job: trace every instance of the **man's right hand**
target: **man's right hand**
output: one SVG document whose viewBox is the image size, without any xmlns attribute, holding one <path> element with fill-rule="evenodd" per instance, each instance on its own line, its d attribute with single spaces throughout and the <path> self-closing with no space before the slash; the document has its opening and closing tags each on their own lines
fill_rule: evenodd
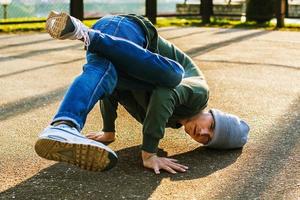
<svg viewBox="0 0 300 200">
<path fill-rule="evenodd" d="M 178 172 L 187 172 L 185 171 L 189 168 L 186 166 L 182 165 L 178 163 L 176 159 L 174 159 L 163 157 L 159 157 L 155 154 L 142 151 L 142 155 L 143 163 L 144 167 L 148 168 L 153 169 L 156 174 L 160 174 L 160 169 L 162 169 L 170 173 L 175 174 Z"/>
<path fill-rule="evenodd" d="M 115 139 L 115 132 L 104 132 L 100 131 L 102 132 L 95 132 L 89 133 L 85 136 L 88 138 L 99 142 L 105 143 L 109 143 L 114 141 Z"/>
</svg>

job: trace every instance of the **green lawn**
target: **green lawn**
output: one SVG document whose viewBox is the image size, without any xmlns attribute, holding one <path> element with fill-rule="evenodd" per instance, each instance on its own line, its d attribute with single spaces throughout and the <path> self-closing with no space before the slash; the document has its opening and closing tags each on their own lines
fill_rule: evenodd
<svg viewBox="0 0 300 200">
<path fill-rule="evenodd" d="M 259 24 L 255 22 L 242 22 L 238 20 L 234 20 L 222 19 L 212 18 L 212 20 L 211 24 L 202 24 L 201 20 L 196 18 L 178 18 L 172 17 L 174 18 L 158 18 L 157 23 L 157 27 L 176 26 L 199 26 L 212 27 L 233 28 L 251 28 L 255 29 L 260 28 L 271 30 L 277 29 L 276 28 L 276 24 L 274 23 L 269 22 L 267 23 Z M 286 24 L 286 26 L 285 27 L 280 29 L 281 30 L 300 31 L 300 25 L 298 24 Z"/>
<path fill-rule="evenodd" d="M 261 28 L 271 30 L 275 29 L 275 23 L 270 23 L 258 24 L 254 22 L 243 22 L 236 20 L 219 19 L 213 18 L 212 23 L 208 25 L 202 24 L 200 19 L 194 18 L 185 18 L 173 17 L 169 18 L 159 17 L 157 20 L 157 27 L 180 26 L 180 27 L 189 26 L 213 27 L 232 28 Z M 15 32 L 39 31 L 45 31 L 45 23 L 26 23 L 24 24 L 14 24 L 0 25 L 0 32 L 8 33 Z M 281 28 L 280 30 L 300 31 L 300 25 L 294 24 L 287 24 L 285 28 Z M 9 19 L 4 21 L 16 21 L 37 20 L 43 20 L 43 18 L 20 18 L 18 19 Z M 97 20 L 85 20 L 84 23 L 89 26 L 91 26 Z M 5 20 L 0 20 L 1 23 Z"/>
</svg>

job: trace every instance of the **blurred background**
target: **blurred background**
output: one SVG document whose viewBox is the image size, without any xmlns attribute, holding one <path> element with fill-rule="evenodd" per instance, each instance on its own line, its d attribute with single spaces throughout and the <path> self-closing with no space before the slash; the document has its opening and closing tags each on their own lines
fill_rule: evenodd
<svg viewBox="0 0 300 200">
<path fill-rule="evenodd" d="M 70 12 L 74 16 L 81 19 L 95 19 L 107 14 L 133 13 L 145 15 L 154 23 L 156 23 L 156 17 L 183 17 L 188 18 L 200 16 L 203 23 L 210 23 L 212 19 L 222 19 L 237 20 L 242 22 L 249 21 L 254 21 L 258 23 L 264 23 L 280 19 L 280 23 L 276 25 L 283 28 L 285 20 L 289 24 L 300 25 L 300 0 L 215 0 L 122 0 L 82 0 L 78 1 L 72 0 L 0 0 L 1 7 L 0 12 L 0 25 L 19 23 L 26 23 L 43 22 L 50 10 L 54 10 Z"/>
</svg>

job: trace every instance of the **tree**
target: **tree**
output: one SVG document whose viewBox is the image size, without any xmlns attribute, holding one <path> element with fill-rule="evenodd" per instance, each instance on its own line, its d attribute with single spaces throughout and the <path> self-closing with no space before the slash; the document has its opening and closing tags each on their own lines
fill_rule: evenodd
<svg viewBox="0 0 300 200">
<path fill-rule="evenodd" d="M 200 8 L 200 12 L 202 16 L 202 22 L 205 24 L 210 23 L 210 18 L 212 14 L 213 16 L 213 1 L 211 0 L 201 0 Z"/>
<path fill-rule="evenodd" d="M 284 19 L 286 15 L 286 11 L 287 11 L 286 9 L 288 5 L 287 6 L 287 1 L 285 0 L 276 0 L 276 10 L 275 15 L 276 13 L 277 25 L 276 23 L 277 28 L 285 27 L 284 26 Z"/>
<path fill-rule="evenodd" d="M 275 6 L 276 0 L 247 0 L 246 17 L 248 22 L 249 21 L 255 21 L 259 23 L 263 23 L 268 21 L 272 19 L 274 16 L 275 10 Z"/>
</svg>

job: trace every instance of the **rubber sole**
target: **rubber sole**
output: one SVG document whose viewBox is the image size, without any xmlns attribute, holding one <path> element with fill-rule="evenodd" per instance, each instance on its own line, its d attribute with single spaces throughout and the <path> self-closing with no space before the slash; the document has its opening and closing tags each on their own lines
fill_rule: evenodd
<svg viewBox="0 0 300 200">
<path fill-rule="evenodd" d="M 52 11 L 51 11 L 47 18 L 46 23 L 46 30 L 50 35 L 50 36 L 54 38 L 59 39 L 61 38 L 61 34 L 64 29 L 65 29 L 67 21 L 70 16 L 67 13 L 63 12 L 59 13 Z"/>
<path fill-rule="evenodd" d="M 111 153 L 99 147 L 85 144 L 75 144 L 62 142 L 49 139 L 39 139 L 35 145 L 35 150 L 38 155 L 43 158 L 56 161 L 69 163 L 79 167 L 83 169 L 96 172 L 97 171 L 103 171 L 108 170 L 115 166 L 117 162 L 117 157 Z"/>
</svg>

